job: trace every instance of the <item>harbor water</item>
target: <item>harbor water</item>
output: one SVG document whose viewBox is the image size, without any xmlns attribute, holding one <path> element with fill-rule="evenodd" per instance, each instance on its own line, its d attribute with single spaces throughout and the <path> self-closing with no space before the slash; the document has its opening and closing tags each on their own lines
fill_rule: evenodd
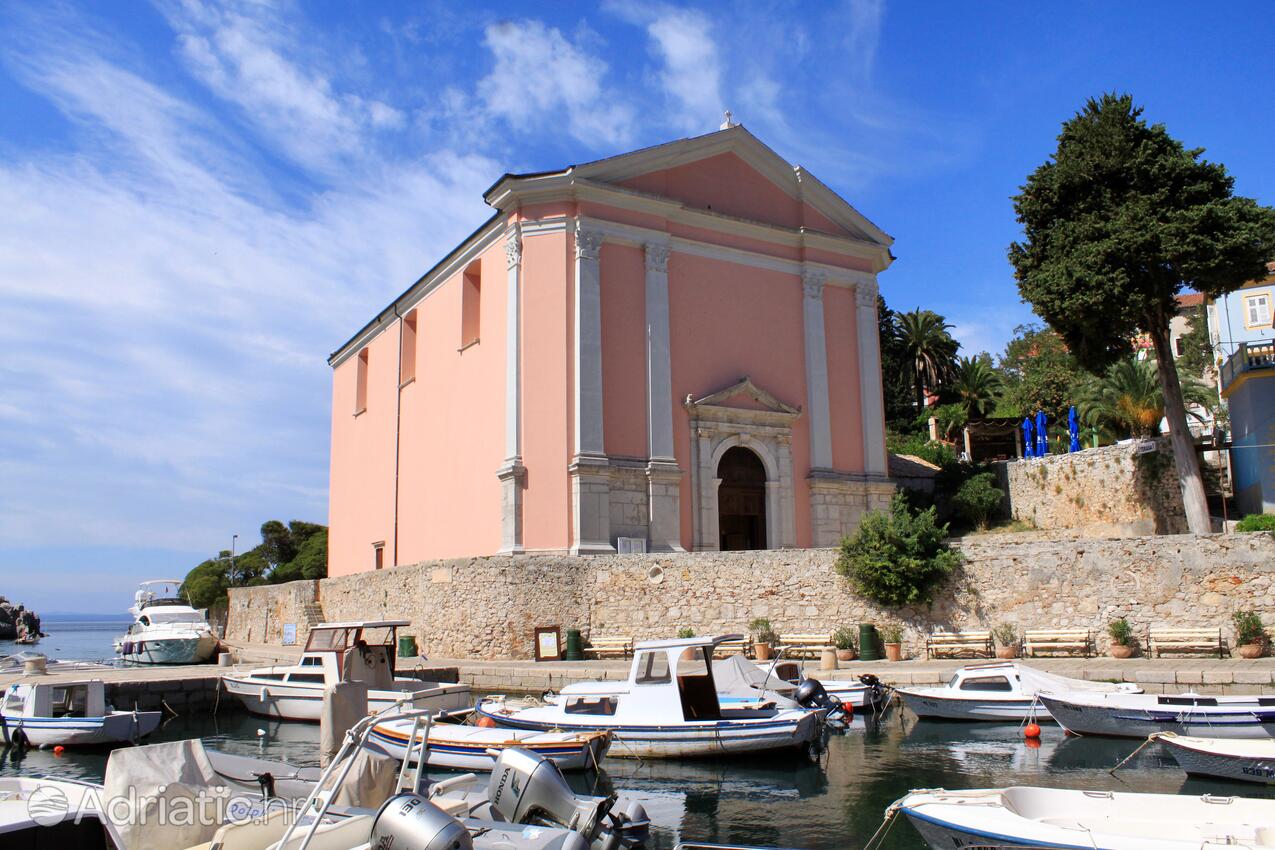
<svg viewBox="0 0 1275 850">
<path fill-rule="evenodd" d="M 30 646 L 16 644 L 8 640 L 0 640 L 0 657 L 23 651 L 34 651 L 45 655 L 51 659 L 72 660 L 111 661 L 115 655 L 113 641 L 128 630 L 132 619 L 116 617 L 108 619 L 92 620 L 61 620 L 45 619 L 40 626 L 47 636 Z"/>
<path fill-rule="evenodd" d="M 571 775 L 567 777 L 577 791 L 603 793 L 615 790 L 642 801 L 653 821 L 651 846 L 668 849 L 680 840 L 770 845 L 811 850 L 856 850 L 864 845 L 880 825 L 888 805 L 912 788 L 975 788 L 1025 784 L 1078 789 L 1273 797 L 1264 786 L 1188 779 L 1158 746 L 1149 746 L 1113 776 L 1107 771 L 1139 747 L 1136 740 L 1068 738 L 1055 726 L 1046 724 L 1038 747 L 1024 742 L 1018 725 L 922 721 L 897 709 L 879 720 L 857 718 L 848 730 L 832 737 L 821 765 L 804 758 L 767 755 L 716 761 L 647 761 L 607 758 L 603 775 Z M 201 737 L 209 747 L 305 765 L 317 764 L 318 726 L 255 718 L 223 703 L 217 717 L 179 717 L 168 721 L 151 740 L 159 741 Z M 101 781 L 106 753 L 69 753 L 59 756 L 36 750 L 19 760 L 13 752 L 5 753 L 0 773 L 59 775 Z M 901 819 L 894 824 L 883 847 L 897 850 L 924 846 L 911 826 Z"/>
</svg>

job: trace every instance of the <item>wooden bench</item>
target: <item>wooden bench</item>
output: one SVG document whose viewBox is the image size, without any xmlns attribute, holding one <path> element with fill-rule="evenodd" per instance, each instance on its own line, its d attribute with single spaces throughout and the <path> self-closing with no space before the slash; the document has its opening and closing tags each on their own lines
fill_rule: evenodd
<svg viewBox="0 0 1275 850">
<path fill-rule="evenodd" d="M 1035 657 L 1041 653 L 1060 654 L 1080 654 L 1087 658 L 1094 654 L 1094 645 L 1092 632 L 1086 629 L 1062 630 L 1028 629 L 1025 633 L 1023 647 L 1024 657 Z"/>
<path fill-rule="evenodd" d="M 960 657 L 964 656 L 989 658 L 994 656 L 994 645 L 990 630 L 970 630 L 953 632 L 935 631 L 927 638 L 926 649 L 927 658 L 944 656 L 949 657 Z"/>
<path fill-rule="evenodd" d="M 1217 653 L 1219 658 L 1225 657 L 1225 646 L 1221 628 L 1181 628 L 1165 626 L 1149 628 L 1149 646 L 1151 658 L 1166 651 L 1177 652 L 1198 652 Z"/>
<path fill-rule="evenodd" d="M 787 634 L 779 636 L 776 643 L 776 649 L 782 651 L 785 657 L 794 657 L 805 656 L 818 657 L 825 649 L 834 649 L 831 632 L 821 634 Z"/>
<path fill-rule="evenodd" d="M 739 638 L 741 639 L 724 641 L 718 644 L 714 650 L 714 658 L 724 658 L 735 655 L 742 654 L 747 657 L 751 657 L 753 647 L 748 638 Z"/>
<path fill-rule="evenodd" d="M 601 635 L 591 635 L 588 642 L 588 646 L 584 648 L 585 653 L 593 653 L 598 659 L 607 656 L 617 656 L 625 659 L 632 655 L 634 641 L 632 637 Z"/>
</svg>

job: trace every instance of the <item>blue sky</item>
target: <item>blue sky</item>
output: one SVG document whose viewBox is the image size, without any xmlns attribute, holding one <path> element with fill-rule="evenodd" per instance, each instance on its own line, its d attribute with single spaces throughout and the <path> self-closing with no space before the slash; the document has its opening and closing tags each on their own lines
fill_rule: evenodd
<svg viewBox="0 0 1275 850">
<path fill-rule="evenodd" d="M 122 610 L 136 581 L 183 571 L 271 518 L 326 521 L 329 388 L 326 354 L 487 216 L 480 194 L 501 172 L 554 168 L 717 128 L 724 108 L 782 155 L 811 169 L 894 237 L 897 261 L 880 282 L 891 307 L 928 307 L 948 316 L 966 349 L 998 351 L 1031 311 L 1018 300 L 1004 251 L 1017 232 L 1008 197 L 1052 149 L 1059 124 L 1091 95 L 1128 90 L 1179 138 L 1229 166 L 1239 191 L 1274 205 L 1272 48 L 1275 20 L 1268 3 L 977 4 L 880 2 L 719 4 L 464 4 L 343 2 L 126 4 L 0 4 L 0 459 L 0 592 L 43 610 Z"/>
</svg>

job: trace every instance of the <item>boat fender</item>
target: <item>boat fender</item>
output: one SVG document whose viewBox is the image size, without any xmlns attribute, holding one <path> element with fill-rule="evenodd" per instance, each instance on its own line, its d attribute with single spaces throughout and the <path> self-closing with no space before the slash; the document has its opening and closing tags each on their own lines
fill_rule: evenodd
<svg viewBox="0 0 1275 850">
<path fill-rule="evenodd" d="M 396 850 L 473 850 L 473 839 L 465 825 L 422 796 L 411 793 L 397 794 L 385 802 L 375 816 L 372 827 L 370 846 L 375 848 L 392 847 Z"/>
</svg>

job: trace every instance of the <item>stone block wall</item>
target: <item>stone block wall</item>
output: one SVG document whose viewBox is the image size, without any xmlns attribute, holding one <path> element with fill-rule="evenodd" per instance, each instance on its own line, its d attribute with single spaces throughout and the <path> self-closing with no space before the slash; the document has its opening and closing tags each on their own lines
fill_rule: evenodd
<svg viewBox="0 0 1275 850">
<path fill-rule="evenodd" d="M 1137 455 L 1135 445 L 1118 445 L 1010 462 L 1005 465 L 1010 516 L 1044 529 L 1078 529 L 1088 533 L 1121 535 L 1178 534 L 1188 530 L 1171 447 L 1166 439 L 1159 440 L 1157 452 Z"/>
<path fill-rule="evenodd" d="M 409 618 L 422 651 L 436 658 L 531 658 L 534 628 L 549 625 L 644 638 L 670 637 L 685 626 L 702 635 L 745 631 L 751 618 L 767 617 L 779 632 L 827 632 L 841 625 L 901 623 L 910 652 L 923 653 L 924 637 L 935 627 L 956 628 L 1011 623 L 1020 627 L 1090 628 L 1105 647 L 1107 623 L 1124 615 L 1143 639 L 1152 624 L 1222 628 L 1230 639 L 1230 613 L 1251 607 L 1275 624 L 1275 534 L 1091 538 L 1064 532 L 974 536 L 954 542 L 968 562 L 931 607 L 885 609 L 856 595 L 835 571 L 836 550 L 810 549 L 591 556 L 501 556 L 433 562 L 323 580 L 316 590 L 327 620 Z M 300 615 L 315 582 L 231 590 L 229 641 L 278 643 L 287 616 Z"/>
</svg>

